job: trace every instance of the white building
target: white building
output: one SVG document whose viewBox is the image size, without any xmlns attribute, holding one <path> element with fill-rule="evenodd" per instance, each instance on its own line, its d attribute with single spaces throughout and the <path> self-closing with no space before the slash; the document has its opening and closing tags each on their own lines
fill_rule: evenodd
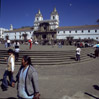
<svg viewBox="0 0 99 99">
<path fill-rule="evenodd" d="M 4 37 L 4 32 L 7 31 L 8 31 L 8 29 L 2 28 L 0 28 L 0 38 L 3 39 Z"/>
<path fill-rule="evenodd" d="M 15 29 L 10 29 L 9 31 L 5 31 L 4 34 L 4 40 L 8 39 L 13 40 L 19 40 L 30 39 L 33 35 L 33 27 L 21 27 L 23 28 Z"/>
<path fill-rule="evenodd" d="M 65 27 L 67 26 L 63 27 L 58 27 L 57 30 L 57 39 L 67 39 L 68 37 L 72 37 L 74 39 L 93 39 L 99 41 L 99 25 L 85 25 L 83 26 L 69 26 Z"/>
</svg>

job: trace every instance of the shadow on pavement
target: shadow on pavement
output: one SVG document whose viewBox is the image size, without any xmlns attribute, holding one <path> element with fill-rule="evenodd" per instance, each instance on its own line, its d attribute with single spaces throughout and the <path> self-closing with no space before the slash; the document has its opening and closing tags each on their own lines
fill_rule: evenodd
<svg viewBox="0 0 99 99">
<path fill-rule="evenodd" d="M 76 61 L 76 58 L 75 57 L 71 57 L 69 58 Z"/>
<path fill-rule="evenodd" d="M 99 91 L 99 86 L 97 85 L 93 85 L 94 89 Z"/>
<path fill-rule="evenodd" d="M 99 98 L 93 95 L 86 92 L 83 94 L 85 94 L 95 99 L 99 99 Z"/>
</svg>

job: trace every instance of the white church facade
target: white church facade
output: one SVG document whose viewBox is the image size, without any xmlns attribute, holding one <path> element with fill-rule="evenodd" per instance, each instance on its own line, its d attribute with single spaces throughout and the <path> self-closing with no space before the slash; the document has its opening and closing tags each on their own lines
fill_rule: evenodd
<svg viewBox="0 0 99 99">
<path fill-rule="evenodd" d="M 35 17 L 34 26 L 34 31 L 33 35 L 34 41 L 37 41 L 41 44 L 45 44 L 46 43 L 47 44 L 53 40 L 54 39 L 56 39 L 56 30 L 59 26 L 59 16 L 57 11 L 55 7 L 50 16 L 50 19 L 48 20 L 44 20 L 42 15 L 40 11 L 40 9 L 38 12 Z"/>
<path fill-rule="evenodd" d="M 49 26 L 50 30 L 54 30 L 59 27 L 59 16 L 57 11 L 55 7 L 54 10 L 52 12 L 49 20 L 44 20 L 42 15 L 40 11 L 40 9 L 38 12 L 35 17 L 34 24 L 34 31 L 38 31 L 39 29 L 40 24 L 43 23 L 49 23 Z"/>
</svg>

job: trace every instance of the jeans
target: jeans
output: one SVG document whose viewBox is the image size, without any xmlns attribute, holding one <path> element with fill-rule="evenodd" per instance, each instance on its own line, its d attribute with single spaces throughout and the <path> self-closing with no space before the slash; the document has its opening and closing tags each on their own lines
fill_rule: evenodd
<svg viewBox="0 0 99 99">
<path fill-rule="evenodd" d="M 80 55 L 78 54 L 76 54 L 76 61 L 80 61 Z"/>
<path fill-rule="evenodd" d="M 19 56 L 19 52 L 15 52 L 15 61 L 18 61 Z"/>
<path fill-rule="evenodd" d="M 5 88 L 9 88 L 8 87 L 7 75 L 9 78 L 9 83 L 11 86 L 13 81 L 14 81 L 13 77 L 13 73 L 10 71 L 6 70 L 4 73 L 3 77 L 2 84 Z"/>
</svg>

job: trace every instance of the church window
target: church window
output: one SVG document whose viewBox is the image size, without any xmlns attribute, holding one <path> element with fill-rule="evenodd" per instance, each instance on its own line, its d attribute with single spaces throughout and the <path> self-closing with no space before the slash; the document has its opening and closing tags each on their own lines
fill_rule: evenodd
<svg viewBox="0 0 99 99">
<path fill-rule="evenodd" d="M 37 20 L 38 22 L 38 17 Z"/>
<path fill-rule="evenodd" d="M 77 30 L 74 32 L 77 33 Z"/>
<path fill-rule="evenodd" d="M 82 32 L 83 34 L 83 29 Z"/>
<path fill-rule="evenodd" d="M 53 16 L 53 19 L 55 19 L 55 16 Z"/>
</svg>

